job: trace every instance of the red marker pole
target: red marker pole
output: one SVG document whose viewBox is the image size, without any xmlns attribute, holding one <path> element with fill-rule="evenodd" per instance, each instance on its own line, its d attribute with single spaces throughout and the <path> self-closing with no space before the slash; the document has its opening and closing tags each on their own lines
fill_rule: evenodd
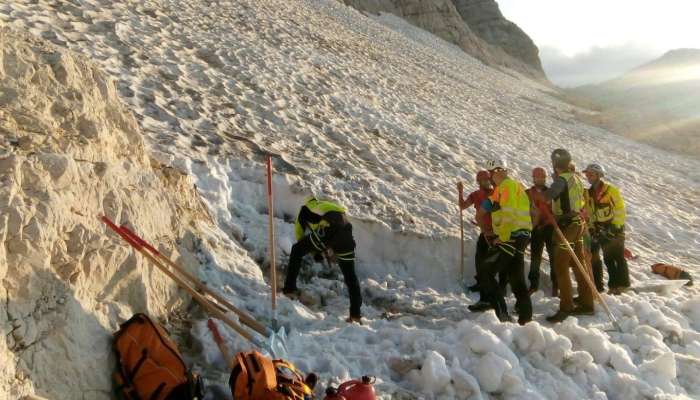
<svg viewBox="0 0 700 400">
<path fill-rule="evenodd" d="M 276 271 L 275 252 L 274 220 L 274 207 L 272 185 L 272 156 L 268 154 L 267 161 L 267 185 L 268 203 L 269 225 L 269 238 L 271 282 L 272 294 L 272 311 L 273 315 L 272 320 L 272 327 L 273 331 L 277 331 L 277 314 L 276 303 L 277 281 Z"/>
<path fill-rule="evenodd" d="M 464 269 L 465 271 L 464 258 L 465 249 L 464 240 L 464 223 L 463 210 L 461 205 L 463 194 L 462 190 L 458 190 L 458 202 L 460 225 L 460 284 L 464 284 Z"/>
<path fill-rule="evenodd" d="M 226 344 L 223 338 L 220 333 L 216 324 L 213 319 L 209 318 L 207 324 L 208 327 L 212 333 L 215 342 L 220 350 L 225 361 L 228 367 L 231 369 L 233 368 L 233 360 L 230 356 L 230 353 Z"/>
</svg>

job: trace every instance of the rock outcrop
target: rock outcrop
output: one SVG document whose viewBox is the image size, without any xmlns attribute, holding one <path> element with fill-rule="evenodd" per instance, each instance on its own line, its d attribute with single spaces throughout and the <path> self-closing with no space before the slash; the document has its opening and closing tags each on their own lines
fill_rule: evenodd
<svg viewBox="0 0 700 400">
<path fill-rule="evenodd" d="M 115 85 L 89 62 L 31 36 L 0 28 L 0 218 L 0 354 L 0 399 L 19 399 L 32 394 L 58 399 L 110 399 L 110 377 L 114 364 L 110 349 L 110 335 L 126 317 L 139 310 L 163 317 L 187 301 L 162 274 L 156 273 L 112 234 L 108 234 L 97 217 L 104 214 L 121 223 L 130 222 L 146 236 L 180 249 L 173 257 L 192 257 L 193 246 L 175 244 L 209 218 L 189 178 L 150 159 L 136 121 L 119 100 Z"/>
<path fill-rule="evenodd" d="M 495 0 L 452 0 L 461 16 L 470 28 L 482 39 L 488 43 L 501 49 L 511 56 L 523 62 L 540 73 L 543 71 L 538 48 L 529 36 L 513 22 L 507 20 L 501 12 Z"/>
<path fill-rule="evenodd" d="M 541 80 L 546 80 L 539 56 L 539 51 L 534 43 L 524 31 L 503 16 L 495 0 L 341 0 L 346 4 L 364 12 L 375 13 L 391 13 L 403 18 L 415 25 L 461 47 L 464 51 L 489 65 L 509 68 Z"/>
</svg>

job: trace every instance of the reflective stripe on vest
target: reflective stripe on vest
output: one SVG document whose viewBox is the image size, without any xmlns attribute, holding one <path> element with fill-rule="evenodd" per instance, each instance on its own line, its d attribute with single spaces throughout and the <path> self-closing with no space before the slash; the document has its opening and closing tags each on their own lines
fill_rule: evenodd
<svg viewBox="0 0 700 400">
<path fill-rule="evenodd" d="M 506 178 L 496 188 L 491 197 L 492 201 L 498 202 L 500 209 L 496 211 L 492 212 L 492 224 L 494 231 L 499 237 L 502 242 L 511 240 L 511 234 L 519 230 L 532 230 L 532 222 L 530 212 L 530 205 L 529 198 L 523 186 L 518 182 L 510 178 Z"/>
<path fill-rule="evenodd" d="M 341 253 L 336 253 L 336 258 L 341 261 L 353 261 L 355 260 L 355 256 L 354 251 L 349 251 L 351 252 Z"/>
<path fill-rule="evenodd" d="M 601 223 L 605 223 L 609 222 L 616 226 L 621 226 L 625 224 L 626 214 L 625 205 L 618 188 L 611 184 L 603 181 L 603 186 L 599 196 L 595 196 L 595 192 L 591 197 L 591 205 L 593 222 Z"/>
<path fill-rule="evenodd" d="M 585 191 L 583 183 L 580 177 L 574 173 L 567 172 L 558 175 L 567 181 L 567 191 L 569 203 L 568 208 L 569 213 L 575 214 L 579 214 L 586 204 L 585 197 Z M 565 209 L 568 207 L 562 207 L 561 202 L 563 195 L 552 202 L 552 211 L 555 216 L 561 216 L 565 214 Z"/>
</svg>

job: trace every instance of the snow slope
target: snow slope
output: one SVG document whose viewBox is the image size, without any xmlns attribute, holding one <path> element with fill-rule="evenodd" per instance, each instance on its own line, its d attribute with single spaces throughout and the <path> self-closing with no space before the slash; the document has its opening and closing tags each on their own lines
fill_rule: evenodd
<svg viewBox="0 0 700 400">
<path fill-rule="evenodd" d="M 533 299 L 538 321 L 525 327 L 496 323 L 493 314 L 470 315 L 465 307 L 474 300 L 460 293 L 458 285 L 458 227 L 454 183 L 459 178 L 470 182 L 480 163 L 497 155 L 508 160 L 516 176 L 526 180 L 533 165 L 546 165 L 549 152 L 556 147 L 569 147 L 579 165 L 595 160 L 606 166 L 611 180 L 621 186 L 628 204 L 630 248 L 641 257 L 630 265 L 634 284 L 650 279 L 649 264 L 660 261 L 678 264 L 695 273 L 700 269 L 699 200 L 700 163 L 626 140 L 573 120 L 570 107 L 547 95 L 549 89 L 516 75 L 493 70 L 449 44 L 393 16 L 370 18 L 330 0 L 180 1 L 139 2 L 16 0 L 0 4 L 0 20 L 87 56 L 117 80 L 121 98 L 132 108 L 154 157 L 191 175 L 219 227 L 203 234 L 200 275 L 263 317 L 267 298 L 260 273 L 251 269 L 254 260 L 266 266 L 266 215 L 261 158 L 263 151 L 275 152 L 279 262 L 283 264 L 292 242 L 290 222 L 302 199 L 311 192 L 340 200 L 349 207 L 358 242 L 358 265 L 366 301 L 367 326 L 346 326 L 340 322 L 348 306 L 341 281 L 316 277 L 302 285 L 315 300 L 310 308 L 283 299 L 280 318 L 290 329 L 291 358 L 304 370 L 319 372 L 324 380 L 337 381 L 367 373 L 378 375 L 384 398 L 663 398 L 700 396 L 700 300 L 697 289 L 682 288 L 665 297 L 653 293 L 606 298 L 624 328 L 622 333 L 608 332 L 603 313 L 553 327 L 542 323 L 543 315 L 556 310 L 556 301 L 537 293 Z M 193 326 L 205 356 L 196 360 L 211 380 L 226 384 L 225 369 L 205 328 L 204 319 Z M 229 332 L 232 347 L 242 350 L 247 345 Z M 470 258 L 476 231 L 468 231 Z M 247 255 L 234 250 L 243 246 Z"/>
</svg>

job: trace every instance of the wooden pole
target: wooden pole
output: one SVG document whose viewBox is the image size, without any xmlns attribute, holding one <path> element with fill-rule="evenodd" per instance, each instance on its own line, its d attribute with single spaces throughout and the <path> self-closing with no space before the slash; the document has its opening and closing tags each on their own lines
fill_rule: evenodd
<svg viewBox="0 0 700 400">
<path fill-rule="evenodd" d="M 578 257 L 556 222 L 554 222 L 553 225 L 556 233 L 561 243 L 565 244 L 567 251 L 575 262 L 575 264 L 583 276 L 586 283 L 594 294 L 594 295 L 603 307 L 615 327 L 621 332 L 621 328 L 616 319 L 610 310 L 606 302 L 597 290 L 593 281 L 587 270 Z"/>
<path fill-rule="evenodd" d="M 162 264 L 141 245 L 107 218 L 102 216 L 102 221 L 109 227 L 118 234 L 133 247 L 154 265 L 174 281 L 181 288 L 188 292 L 193 298 L 199 304 L 211 315 L 225 323 L 244 338 L 250 342 L 260 347 L 263 347 L 253 336 L 234 321 L 229 318 L 226 314 L 217 308 L 207 299 L 191 287 L 181 278 L 175 274 Z"/>
<path fill-rule="evenodd" d="M 117 227 L 115 228 L 120 230 L 126 234 L 140 246 L 145 248 L 167 264 L 177 272 L 189 280 L 199 292 L 202 292 L 210 296 L 226 308 L 238 315 L 240 321 L 263 336 L 267 336 L 267 331 L 266 327 L 232 304 L 222 296 L 200 282 L 199 280 L 176 263 L 172 261 L 135 233 L 125 226 Z"/>
</svg>

